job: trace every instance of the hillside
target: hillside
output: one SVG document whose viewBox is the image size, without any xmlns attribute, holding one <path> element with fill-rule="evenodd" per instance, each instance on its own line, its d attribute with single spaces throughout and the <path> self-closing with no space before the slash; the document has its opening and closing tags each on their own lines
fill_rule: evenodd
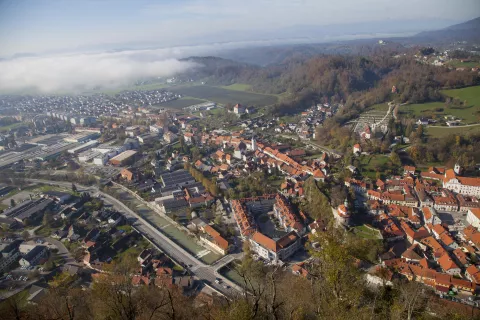
<svg viewBox="0 0 480 320">
<path fill-rule="evenodd" d="M 443 29 L 432 31 L 421 32 L 414 37 L 418 40 L 433 43 L 433 42 L 444 43 L 454 41 L 480 41 L 480 17 L 459 24 L 453 25 Z"/>
</svg>

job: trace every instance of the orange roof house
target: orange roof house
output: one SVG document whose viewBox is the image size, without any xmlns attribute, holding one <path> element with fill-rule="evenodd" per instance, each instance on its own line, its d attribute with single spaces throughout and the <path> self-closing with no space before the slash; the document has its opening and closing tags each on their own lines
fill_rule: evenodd
<svg viewBox="0 0 480 320">
<path fill-rule="evenodd" d="M 446 272 L 449 273 L 458 273 L 460 272 L 460 268 L 453 260 L 449 255 L 450 254 L 446 253 L 441 257 L 437 260 L 437 261 L 442 269 Z"/>
</svg>

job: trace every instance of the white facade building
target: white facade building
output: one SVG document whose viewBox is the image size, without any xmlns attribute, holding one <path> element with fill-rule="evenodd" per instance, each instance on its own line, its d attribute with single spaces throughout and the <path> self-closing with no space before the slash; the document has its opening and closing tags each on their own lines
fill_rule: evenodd
<svg viewBox="0 0 480 320">
<path fill-rule="evenodd" d="M 468 223 L 475 227 L 475 228 L 480 229 L 480 208 L 473 208 L 468 210 L 466 219 Z"/>
</svg>

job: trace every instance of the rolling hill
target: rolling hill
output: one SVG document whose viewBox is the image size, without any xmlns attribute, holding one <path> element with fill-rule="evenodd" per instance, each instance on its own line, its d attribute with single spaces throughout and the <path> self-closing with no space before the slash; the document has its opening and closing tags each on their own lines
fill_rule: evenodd
<svg viewBox="0 0 480 320">
<path fill-rule="evenodd" d="M 480 17 L 459 24 L 453 25 L 443 29 L 432 31 L 427 31 L 417 34 L 414 38 L 418 40 L 429 42 L 439 42 L 464 41 L 480 41 Z"/>
</svg>

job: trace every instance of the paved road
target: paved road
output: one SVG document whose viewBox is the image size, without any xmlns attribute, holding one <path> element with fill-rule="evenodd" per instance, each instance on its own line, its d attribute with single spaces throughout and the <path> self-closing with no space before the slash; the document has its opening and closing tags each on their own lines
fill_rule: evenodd
<svg viewBox="0 0 480 320">
<path fill-rule="evenodd" d="M 136 219 L 132 226 L 149 239 L 152 243 L 178 263 L 182 264 L 198 278 L 226 296 L 235 296 L 242 292 L 241 288 L 217 272 L 219 268 L 235 258 L 228 256 L 215 264 L 210 266 L 203 263 L 174 242 L 145 220 L 139 215 L 133 211 L 117 199 L 100 191 L 95 187 L 87 187 L 76 184 L 79 192 L 87 192 L 100 195 L 108 202 L 115 206 L 118 210 L 124 213 L 126 217 Z M 33 182 L 57 185 L 69 188 L 71 187 L 71 182 L 54 181 L 39 179 L 26 179 Z M 216 284 L 215 279 L 220 279 L 222 283 Z M 223 286 L 228 284 L 228 288 Z"/>
<path fill-rule="evenodd" d="M 428 128 L 432 127 L 430 128 L 442 128 L 446 129 L 461 128 L 476 126 L 479 126 L 480 124 L 478 123 L 474 124 L 473 124 L 458 126 L 450 126 L 452 127 L 446 126 L 439 126 L 429 125 L 425 126 Z"/>
</svg>

